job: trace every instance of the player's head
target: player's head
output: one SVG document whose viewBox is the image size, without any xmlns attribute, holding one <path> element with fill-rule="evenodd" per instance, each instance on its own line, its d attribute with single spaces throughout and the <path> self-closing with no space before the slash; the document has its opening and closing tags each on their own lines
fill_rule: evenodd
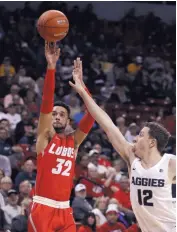
<svg viewBox="0 0 177 232">
<path fill-rule="evenodd" d="M 53 108 L 52 117 L 52 123 L 54 128 L 57 133 L 59 133 L 63 132 L 68 124 L 69 124 L 70 120 L 70 110 L 69 106 L 64 103 L 60 101 L 59 101 L 55 103 Z"/>
<path fill-rule="evenodd" d="M 136 138 L 135 141 L 135 152 L 138 157 L 141 158 L 146 154 L 149 154 L 150 150 L 155 149 L 160 153 L 162 153 L 168 142 L 170 135 L 170 133 L 161 125 L 155 122 L 147 122 Z"/>
</svg>

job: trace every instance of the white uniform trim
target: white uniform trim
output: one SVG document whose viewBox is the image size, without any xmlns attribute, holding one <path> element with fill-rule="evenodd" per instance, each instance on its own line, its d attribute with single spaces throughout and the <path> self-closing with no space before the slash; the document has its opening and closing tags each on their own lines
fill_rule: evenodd
<svg viewBox="0 0 177 232">
<path fill-rule="evenodd" d="M 47 198 L 39 196 L 33 196 L 33 202 L 45 205 L 50 207 L 63 209 L 70 208 L 70 201 L 57 201 Z"/>
<path fill-rule="evenodd" d="M 35 226 L 34 222 L 32 218 L 32 215 L 30 213 L 29 219 L 34 231 L 35 232 L 37 232 L 37 230 Z M 31 208 L 31 212 L 33 209 L 34 203 L 33 203 Z"/>
</svg>

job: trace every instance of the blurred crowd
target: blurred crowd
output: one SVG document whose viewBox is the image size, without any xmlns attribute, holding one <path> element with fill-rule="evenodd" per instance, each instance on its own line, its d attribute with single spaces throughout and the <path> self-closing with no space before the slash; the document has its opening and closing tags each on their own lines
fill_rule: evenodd
<svg viewBox="0 0 177 232">
<path fill-rule="evenodd" d="M 36 176 L 36 157 L 35 142 L 46 64 L 44 53 L 44 42 L 39 36 L 35 27 L 37 19 L 45 10 L 54 9 L 64 12 L 70 21 L 70 30 L 68 36 L 59 43 L 62 53 L 61 58 L 57 64 L 55 98 L 62 100 L 70 106 L 72 121 L 69 127 L 75 129 L 78 123 L 84 114 L 85 108 L 80 98 L 71 88 L 67 82 L 72 79 L 73 60 L 79 56 L 83 61 L 84 81 L 91 92 L 96 102 L 110 115 L 114 122 L 128 141 L 132 142 L 143 126 L 145 121 L 153 120 L 163 124 L 170 132 L 172 136 L 165 151 L 176 155 L 175 129 L 176 109 L 175 105 L 176 93 L 176 86 L 175 33 L 176 23 L 166 24 L 151 12 L 147 15 L 136 17 L 136 9 L 131 9 L 121 20 L 116 22 L 98 19 L 91 4 L 81 11 L 77 5 L 69 10 L 67 4 L 63 2 L 42 2 L 36 10 L 32 9 L 29 2 L 25 2 L 24 8 L 9 12 L 4 6 L 0 6 L 0 135 L 0 231 L 23 232 L 27 231 L 27 219 Z M 78 232 L 96 231 L 101 232 L 117 231 L 136 232 L 140 231 L 131 207 L 127 167 L 125 163 L 115 151 L 109 142 L 106 135 L 99 126 L 95 123 L 94 127 L 80 148 L 75 169 L 75 176 L 71 200 L 74 217 L 78 225 Z M 177 196 L 174 190 L 173 197 Z"/>
</svg>

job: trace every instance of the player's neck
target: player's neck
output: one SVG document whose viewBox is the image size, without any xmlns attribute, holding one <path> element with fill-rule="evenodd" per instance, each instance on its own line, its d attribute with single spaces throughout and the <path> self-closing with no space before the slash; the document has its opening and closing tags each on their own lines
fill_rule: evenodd
<svg viewBox="0 0 177 232">
<path fill-rule="evenodd" d="M 149 151 L 146 156 L 142 157 L 144 158 L 142 159 L 141 160 L 142 165 L 146 168 L 150 168 L 154 166 L 160 161 L 162 157 L 159 151 L 155 149 L 153 149 Z"/>
<path fill-rule="evenodd" d="M 64 131 L 56 134 L 61 138 L 67 137 L 66 136 L 66 135 Z"/>
</svg>

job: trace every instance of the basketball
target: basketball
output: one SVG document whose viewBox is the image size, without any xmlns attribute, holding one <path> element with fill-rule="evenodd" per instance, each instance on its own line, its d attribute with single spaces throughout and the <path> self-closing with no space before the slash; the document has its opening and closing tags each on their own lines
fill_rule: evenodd
<svg viewBox="0 0 177 232">
<path fill-rule="evenodd" d="M 49 42 L 53 42 L 62 40 L 67 34 L 69 29 L 69 22 L 67 18 L 62 12 L 55 10 L 50 10 L 43 13 L 38 20 L 37 25 L 37 29 L 41 37 Z"/>
</svg>

